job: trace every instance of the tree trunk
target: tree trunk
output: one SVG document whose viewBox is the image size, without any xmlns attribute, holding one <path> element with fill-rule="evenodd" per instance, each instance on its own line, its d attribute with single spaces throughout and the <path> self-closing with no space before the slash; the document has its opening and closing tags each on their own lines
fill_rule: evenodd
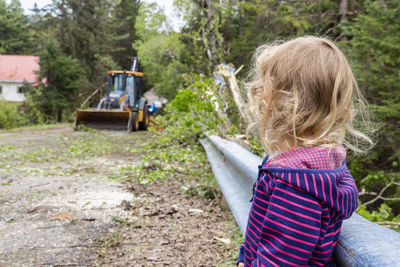
<svg viewBox="0 0 400 267">
<path fill-rule="evenodd" d="M 346 21 L 347 20 L 348 6 L 348 1 L 346 0 L 340 0 L 339 10 L 340 18 L 340 23 L 342 23 Z"/>
<path fill-rule="evenodd" d="M 66 40 L 66 35 L 65 30 L 67 22 L 66 9 L 65 1 L 64 0 L 60 0 L 62 1 L 58 3 L 58 7 L 61 13 L 60 16 L 61 19 L 59 28 L 60 44 L 61 49 L 65 54 L 67 45 Z"/>
<path fill-rule="evenodd" d="M 63 112 L 62 108 L 60 108 L 59 107 L 57 116 L 57 120 L 60 124 L 62 121 L 62 110 Z"/>
<path fill-rule="evenodd" d="M 243 19 L 244 17 L 242 8 L 241 4 L 243 1 L 244 0 L 239 0 L 239 4 L 238 11 L 239 9 L 238 26 L 239 44 L 242 44 L 241 43 L 243 36 Z M 239 64 L 243 64 L 244 63 L 243 56 L 243 52 L 240 45 L 239 46 L 239 54 L 238 56 Z"/>
<path fill-rule="evenodd" d="M 217 52 L 216 45 L 216 41 L 215 20 L 215 15 L 212 0 L 206 0 L 207 5 L 208 23 L 207 21 L 208 31 L 208 35 L 210 46 L 210 52 L 212 68 L 212 72 L 214 72 L 216 67 L 218 63 Z"/>
<path fill-rule="evenodd" d="M 384 0 L 378 0 L 378 1 L 382 6 L 384 10 L 387 10 L 387 6 Z"/>
</svg>

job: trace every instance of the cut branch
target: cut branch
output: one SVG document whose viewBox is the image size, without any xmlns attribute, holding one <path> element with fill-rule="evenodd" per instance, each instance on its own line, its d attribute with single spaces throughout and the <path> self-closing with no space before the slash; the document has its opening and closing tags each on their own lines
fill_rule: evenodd
<svg viewBox="0 0 400 267">
<path fill-rule="evenodd" d="M 90 95 L 84 100 L 80 106 L 82 109 L 88 101 L 100 91 L 101 93 L 101 89 L 107 85 L 109 83 L 107 82 L 105 83 L 93 91 L 91 95 Z M 90 86 L 95 87 L 93 84 L 89 84 Z"/>
<path fill-rule="evenodd" d="M 217 117 L 223 122 L 220 124 L 219 123 L 219 127 L 223 134 L 224 134 L 230 130 L 231 126 L 230 120 L 229 119 L 224 109 L 221 108 L 218 97 L 219 93 L 214 91 L 212 88 L 208 88 L 206 94 L 211 95 L 211 100 L 217 113 Z"/>
<path fill-rule="evenodd" d="M 241 70 L 242 66 L 235 72 L 235 69 L 228 65 L 224 64 L 220 64 L 218 67 L 218 74 L 223 76 L 225 81 L 226 85 L 230 91 L 233 97 L 234 102 L 238 109 L 241 117 L 245 122 L 247 124 L 249 124 L 252 120 L 252 118 L 249 112 L 248 105 L 243 98 L 240 91 L 240 87 L 239 86 L 236 78 L 236 74 Z"/>
</svg>

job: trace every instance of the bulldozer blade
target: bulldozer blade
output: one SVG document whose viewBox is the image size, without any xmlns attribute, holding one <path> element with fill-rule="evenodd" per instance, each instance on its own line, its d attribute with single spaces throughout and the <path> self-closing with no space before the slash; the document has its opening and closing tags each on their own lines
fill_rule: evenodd
<svg viewBox="0 0 400 267">
<path fill-rule="evenodd" d="M 80 125 L 84 125 L 91 128 L 100 129 L 107 129 L 126 130 L 128 126 L 128 123 L 131 117 L 131 111 L 107 110 L 76 110 L 76 116 L 75 127 Z"/>
</svg>

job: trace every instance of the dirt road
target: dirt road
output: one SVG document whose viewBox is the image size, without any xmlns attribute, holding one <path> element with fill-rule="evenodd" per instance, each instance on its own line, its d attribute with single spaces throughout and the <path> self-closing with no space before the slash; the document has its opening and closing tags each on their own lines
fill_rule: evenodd
<svg viewBox="0 0 400 267">
<path fill-rule="evenodd" d="M 0 266 L 229 266 L 233 264 L 237 246 L 237 230 L 229 211 L 221 209 L 218 201 L 185 194 L 184 189 L 199 182 L 195 178 L 190 180 L 181 178 L 157 181 L 147 186 L 134 181 L 122 183 L 117 182 L 121 169 L 131 168 L 140 163 L 141 152 L 135 152 L 137 148 L 152 139 L 151 133 L 143 132 L 128 134 L 121 132 L 74 132 L 66 126 L 45 130 L 25 130 L 0 133 Z"/>
</svg>

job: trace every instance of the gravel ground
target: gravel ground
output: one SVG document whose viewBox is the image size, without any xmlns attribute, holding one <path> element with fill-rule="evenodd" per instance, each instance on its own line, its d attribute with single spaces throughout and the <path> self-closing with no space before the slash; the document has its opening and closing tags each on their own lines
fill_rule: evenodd
<svg viewBox="0 0 400 267">
<path fill-rule="evenodd" d="M 22 130 L 0 133 L 0 266 L 230 266 L 234 264 L 239 234 L 232 215 L 224 206 L 220 196 L 216 199 L 210 200 L 185 194 L 184 189 L 199 182 L 195 178 L 191 180 L 180 178 L 153 182 L 150 186 L 133 182 L 121 184 L 115 181 L 121 168 L 128 166 L 132 167 L 140 163 L 140 153 L 126 153 L 152 139 L 152 134 L 147 132 L 127 134 L 123 132 L 102 131 L 90 132 L 74 132 L 66 126 L 43 130 Z"/>
</svg>

